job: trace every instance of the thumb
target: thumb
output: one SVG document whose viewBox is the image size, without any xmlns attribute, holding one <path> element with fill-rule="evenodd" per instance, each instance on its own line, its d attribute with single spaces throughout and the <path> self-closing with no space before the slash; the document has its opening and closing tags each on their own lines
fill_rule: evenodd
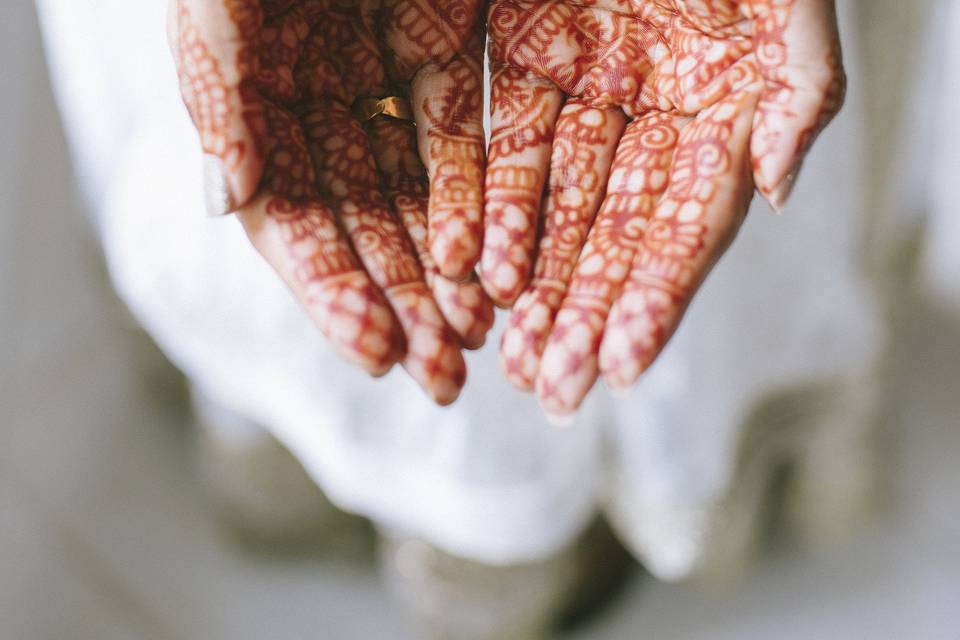
<svg viewBox="0 0 960 640">
<path fill-rule="evenodd" d="M 209 215 L 225 215 L 245 205 L 256 194 L 264 166 L 263 148 L 266 129 L 261 98 L 254 84 L 258 61 L 256 43 L 263 21 L 263 16 L 258 4 L 244 1 L 210 2 L 203 0 L 171 0 L 168 22 L 168 34 L 177 69 L 183 100 L 198 131 L 204 153 L 204 186 Z"/>
<path fill-rule="evenodd" d="M 756 112 L 751 143 L 751 152 L 755 183 L 759 191 L 778 212 L 783 210 L 795 184 L 804 158 L 817 137 L 842 108 L 846 85 L 833 0 L 749 0 L 744 9 L 753 17 L 755 25 L 754 41 L 758 65 L 766 85 Z"/>
</svg>

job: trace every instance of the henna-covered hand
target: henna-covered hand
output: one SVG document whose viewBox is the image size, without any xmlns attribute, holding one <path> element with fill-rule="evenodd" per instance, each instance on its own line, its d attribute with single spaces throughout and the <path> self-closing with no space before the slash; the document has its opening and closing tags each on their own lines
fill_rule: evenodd
<svg viewBox="0 0 960 640">
<path fill-rule="evenodd" d="M 252 242 L 288 285 L 341 354 L 377 376 L 399 361 L 438 403 L 452 403 L 464 384 L 466 372 L 460 346 L 479 348 L 493 321 L 492 305 L 476 280 L 469 277 L 480 250 L 484 156 L 482 122 L 482 8 L 479 0 L 171 0 L 169 29 L 185 102 L 199 131 L 206 156 L 208 184 L 217 185 L 211 205 L 220 212 L 236 210 Z M 359 99 L 403 95 L 411 101 L 417 125 L 382 115 L 361 123 L 351 110 Z"/>
<path fill-rule="evenodd" d="M 673 334 L 700 284 L 732 241 L 743 220 L 755 187 L 778 211 L 784 205 L 807 149 L 841 107 L 845 87 L 833 0 L 492 0 L 489 10 L 493 128 L 486 178 L 486 239 L 481 265 L 482 284 L 499 305 L 516 304 L 500 350 L 508 378 L 520 388 L 536 390 L 545 409 L 559 418 L 575 411 L 601 374 L 613 390 L 627 389 L 650 366 Z"/>
</svg>

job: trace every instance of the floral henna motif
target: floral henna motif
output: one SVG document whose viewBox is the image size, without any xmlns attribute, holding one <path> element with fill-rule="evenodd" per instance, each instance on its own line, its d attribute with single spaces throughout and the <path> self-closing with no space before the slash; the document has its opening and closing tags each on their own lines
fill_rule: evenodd
<svg viewBox="0 0 960 640">
<path fill-rule="evenodd" d="M 304 137 L 296 119 L 280 108 L 271 105 L 264 113 L 271 135 L 267 136 L 266 165 L 264 180 L 266 191 L 277 195 L 264 195 L 264 220 L 275 228 L 285 258 L 281 272 L 321 330 L 347 359 L 378 375 L 385 373 L 398 360 L 404 349 L 404 340 L 390 307 L 370 280 L 342 232 L 332 211 L 321 199 L 315 185 L 315 177 Z"/>
<path fill-rule="evenodd" d="M 290 278 L 292 288 L 300 293 L 305 307 L 320 329 L 343 356 L 377 376 L 386 373 L 399 358 L 404 348 L 404 338 L 398 330 L 390 307 L 368 277 L 342 234 L 330 209 L 322 201 L 307 201 L 295 204 L 283 198 L 273 197 L 266 203 L 266 215 L 277 224 L 292 267 Z"/>
<path fill-rule="evenodd" d="M 606 188 L 606 176 L 615 146 L 622 132 L 625 118 L 621 110 L 599 109 L 572 100 L 564 108 L 560 116 L 554 141 L 548 190 L 543 211 L 544 227 L 531 287 L 517 301 L 501 343 L 501 360 L 508 379 L 521 389 L 532 389 L 539 366 L 539 359 L 556 314 L 566 292 L 574 266 Z"/>
<path fill-rule="evenodd" d="M 668 186 L 674 151 L 686 118 L 655 112 L 630 123 L 622 137 L 610 175 L 607 196 L 578 261 L 568 293 L 557 316 L 538 371 L 537 390 L 544 408 L 555 414 L 565 414 L 575 409 L 597 379 L 599 370 L 597 356 L 609 311 L 630 271 L 636 254 L 658 202 Z"/>
<path fill-rule="evenodd" d="M 465 380 L 465 365 L 456 341 L 428 288 L 405 231 L 380 191 L 380 180 L 366 134 L 345 108 L 332 104 L 303 115 L 308 144 L 313 150 L 319 181 L 326 196 L 338 206 L 341 221 L 374 283 L 383 290 L 407 336 L 407 353 L 403 362 L 405 368 L 443 405 L 455 400 Z"/>
<path fill-rule="evenodd" d="M 547 94 L 554 90 L 597 108 L 620 108 L 633 120 L 620 141 L 605 200 L 585 247 L 579 251 L 577 232 L 570 232 L 571 250 L 556 252 L 555 245 L 565 229 L 545 214 L 533 287 L 519 300 L 500 351 L 509 379 L 528 389 L 533 378 L 544 406 L 553 414 L 568 414 L 578 406 L 601 370 L 612 387 L 629 385 L 651 363 L 675 329 L 693 294 L 740 224 L 753 188 L 749 167 L 752 160 L 760 189 L 769 197 L 777 182 L 762 182 L 763 177 L 783 177 L 769 167 L 801 155 L 842 104 L 842 74 L 829 0 L 546 0 L 492 0 L 489 16 L 491 67 L 511 80 L 498 101 L 498 77 L 494 78 L 494 127 L 487 181 L 488 232 L 483 275 L 486 288 L 509 302 L 509 285 L 524 281 L 527 262 L 523 254 L 538 225 L 532 221 L 547 164 L 541 147 L 558 120 L 550 102 L 529 100 L 533 86 Z M 795 55 L 804 48 L 825 51 L 829 61 L 816 83 L 805 77 L 807 65 Z M 522 207 L 514 219 L 526 222 L 506 234 L 502 220 L 506 206 Z M 572 218 L 571 230 L 593 215 L 586 205 Z M 501 288 L 489 284 L 503 264 Z M 753 124 L 753 156 L 745 157 Z M 814 106 L 803 103 L 813 94 L 819 97 Z M 801 42 L 811 32 L 815 43 Z"/>
<path fill-rule="evenodd" d="M 465 44 L 477 25 L 477 2 L 434 3 L 427 0 L 387 0 L 365 4 L 343 0 L 224 0 L 201 4 L 201 0 L 176 0 L 177 53 L 185 97 L 208 151 L 229 159 L 228 170 L 244 162 L 243 157 L 262 157 L 257 176 L 262 194 L 239 212 L 252 240 L 288 283 L 323 330 L 347 357 L 374 373 L 383 373 L 401 357 L 405 367 L 440 404 L 454 401 L 466 377 L 460 347 L 424 278 L 430 281 L 446 312 L 471 344 L 481 344 L 493 314 L 477 283 L 453 284 L 437 277 L 434 263 L 425 275 L 410 238 L 425 239 L 425 220 L 402 210 L 403 224 L 393 206 L 411 208 L 393 192 L 389 202 L 381 192 L 387 185 L 373 158 L 366 133 L 349 112 L 357 98 L 411 92 L 409 74 L 431 65 L 443 71 L 462 90 L 443 104 L 435 103 L 431 128 L 452 137 L 469 137 L 469 108 L 480 110 L 480 79 L 469 86 L 468 66 L 479 79 L 477 60 Z M 482 176 L 483 148 L 465 156 Z M 436 160 L 439 165 L 450 149 L 438 148 Z M 422 205 L 427 192 L 410 191 Z M 440 173 L 450 185 L 454 181 L 450 171 Z M 191 19 L 199 14 L 205 23 L 195 25 Z M 479 185 L 480 176 L 465 177 Z"/>
<path fill-rule="evenodd" d="M 561 108 L 561 94 L 556 88 L 515 68 L 506 67 L 494 70 L 492 80 L 492 129 L 486 178 L 486 213 L 484 245 L 480 273 L 484 287 L 498 305 L 509 306 L 516 300 L 529 281 L 533 265 L 532 253 L 535 246 L 541 198 L 546 179 L 545 166 L 550 156 L 556 118 Z"/>
<path fill-rule="evenodd" d="M 411 80 L 411 97 L 419 129 L 420 145 L 430 178 L 429 213 L 429 245 L 439 271 L 453 280 L 467 280 L 479 257 L 482 235 L 483 196 L 482 189 L 485 161 L 482 119 L 483 89 L 483 21 L 477 19 L 482 4 L 477 0 L 427 2 L 420 0 L 393 0 L 385 2 L 384 29 L 386 40 L 399 55 L 391 60 L 394 76 Z"/>
<path fill-rule="evenodd" d="M 427 161 L 430 169 L 429 244 L 436 263 L 443 266 L 443 272 L 453 278 L 463 279 L 469 276 L 479 256 L 482 236 L 483 195 L 480 187 L 483 183 L 485 156 L 481 118 L 483 97 L 482 45 L 477 40 L 477 55 L 457 58 L 437 72 L 426 74 L 414 84 L 417 93 L 426 93 L 427 97 L 421 98 L 422 122 L 428 142 Z"/>
<path fill-rule="evenodd" d="M 752 194 L 752 185 L 741 178 L 748 166 L 749 124 L 761 90 L 758 82 L 706 110 L 682 132 L 674 157 L 669 188 L 645 230 L 628 279 L 610 314 L 600 351 L 600 368 L 608 385 L 615 389 L 628 388 L 652 364 L 676 329 L 687 305 L 720 254 L 725 250 L 742 221 Z"/>
</svg>

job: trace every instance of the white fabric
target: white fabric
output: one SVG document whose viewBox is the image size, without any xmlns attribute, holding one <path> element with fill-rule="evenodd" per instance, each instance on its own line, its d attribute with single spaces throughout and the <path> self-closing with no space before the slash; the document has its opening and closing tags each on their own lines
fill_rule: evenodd
<svg viewBox="0 0 960 640">
<path fill-rule="evenodd" d="M 744 425 L 754 408 L 772 393 L 814 381 L 862 380 L 883 348 L 883 329 L 856 257 L 864 216 L 859 199 L 864 145 L 857 94 L 814 151 L 787 215 L 777 218 L 759 204 L 731 252 L 708 281 L 673 343 L 635 391 L 616 403 L 599 390 L 570 430 L 548 427 L 533 399 L 511 389 L 497 370 L 495 334 L 484 351 L 469 356 L 470 380 L 462 399 L 450 409 L 433 408 L 401 371 L 375 382 L 340 362 L 249 244 L 234 219 L 210 220 L 203 215 L 199 146 L 180 100 L 164 40 L 164 0 L 38 0 L 56 87 L 84 186 L 100 228 L 112 275 L 121 296 L 168 355 L 208 396 L 273 429 L 338 505 L 424 538 L 453 553 L 492 563 L 513 563 L 545 557 L 572 541 L 600 506 L 616 476 L 661 526 L 632 542 L 635 550 L 660 575 L 680 578 L 695 567 L 706 524 L 688 514 L 710 514 L 729 490 Z M 854 3 L 840 2 L 846 19 Z"/>
<path fill-rule="evenodd" d="M 960 75 L 957 71 L 957 63 L 960 59 L 960 2 L 942 0 L 931 13 L 923 59 L 919 72 L 919 85 L 907 125 L 908 137 L 914 143 L 902 172 L 907 176 L 908 194 L 903 209 L 925 216 L 927 240 L 922 260 L 922 267 L 928 287 L 937 298 L 955 310 L 960 312 L 960 252 L 957 245 L 960 240 L 960 117 Z"/>
</svg>

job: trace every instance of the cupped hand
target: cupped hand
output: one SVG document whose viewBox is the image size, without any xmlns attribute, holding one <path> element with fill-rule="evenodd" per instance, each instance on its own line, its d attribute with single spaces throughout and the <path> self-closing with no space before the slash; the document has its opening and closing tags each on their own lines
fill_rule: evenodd
<svg viewBox="0 0 960 640">
<path fill-rule="evenodd" d="M 466 376 L 461 347 L 479 348 L 493 321 L 492 305 L 470 273 L 479 253 L 484 155 L 482 121 L 482 6 L 478 0 L 172 0 L 169 29 L 185 102 L 198 129 L 206 156 L 208 199 L 216 213 L 236 210 L 251 240 L 287 284 L 339 352 L 374 375 L 384 374 L 399 361 L 438 403 L 451 403 L 458 395 Z M 408 98 L 417 125 L 385 115 L 357 114 L 360 99 Z"/>
<path fill-rule="evenodd" d="M 486 236 L 480 272 L 483 285 L 499 305 L 516 304 L 501 345 L 501 358 L 509 379 L 520 388 L 536 390 L 546 411 L 562 417 L 575 411 L 601 374 L 613 390 L 627 389 L 651 365 L 675 331 L 693 295 L 733 239 L 744 218 L 755 188 L 778 210 L 784 205 L 808 147 L 841 107 L 845 87 L 833 0 L 493 0 L 489 9 L 493 126 L 486 178 Z"/>
</svg>

